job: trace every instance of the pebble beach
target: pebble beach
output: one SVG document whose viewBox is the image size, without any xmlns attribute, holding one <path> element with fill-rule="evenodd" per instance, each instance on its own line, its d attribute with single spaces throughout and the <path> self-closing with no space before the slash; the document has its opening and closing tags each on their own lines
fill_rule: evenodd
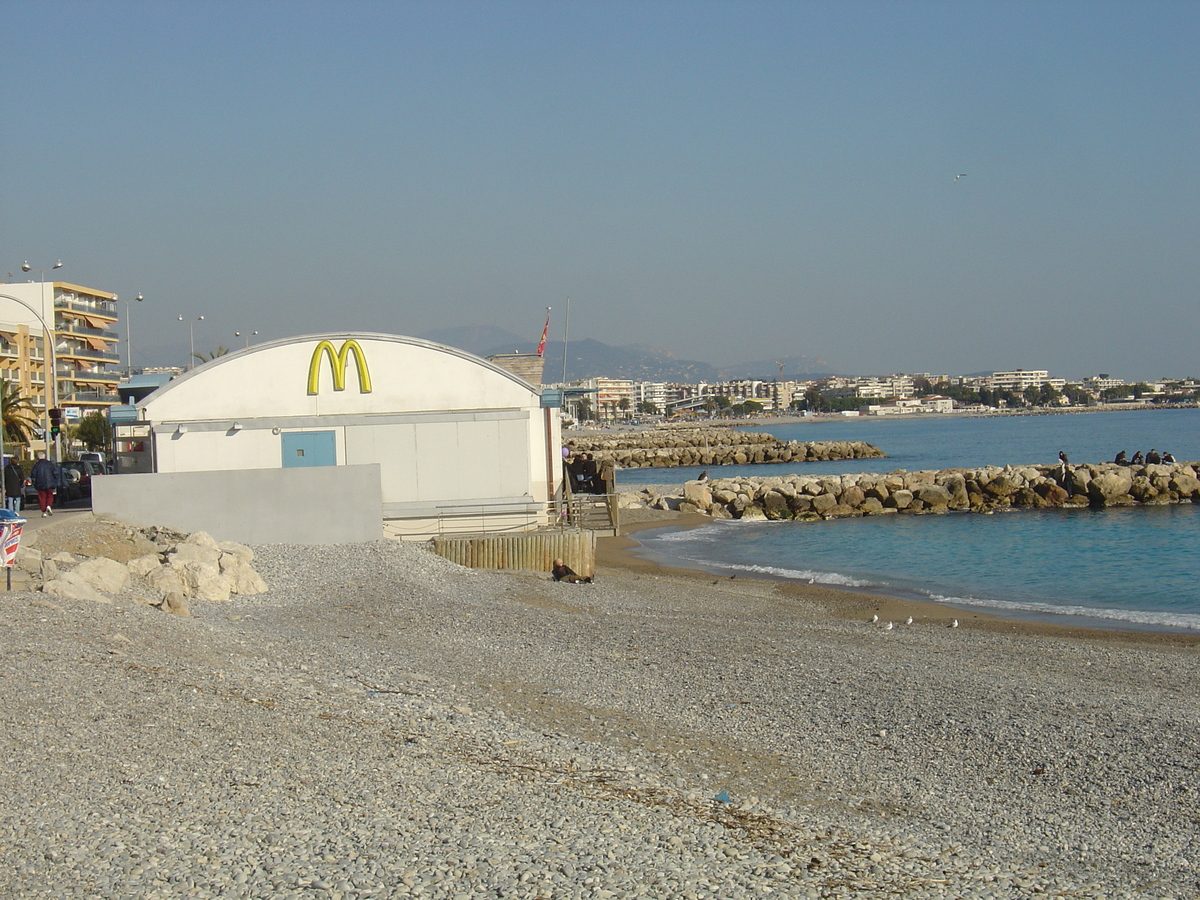
<svg viewBox="0 0 1200 900">
<path fill-rule="evenodd" d="M 0 743 L 0 897 L 833 898 L 1199 897 L 1200 889 L 1200 641 L 1190 636 L 1090 631 L 1016 622 L 812 586 L 662 569 L 629 554 L 627 538 L 602 541 L 595 585 L 557 584 L 541 573 L 488 573 L 460 568 L 415 545 L 387 542 L 317 548 L 281 545 L 255 547 L 254 565 L 271 589 L 263 595 L 193 605 L 187 618 L 119 598 L 110 606 L 14 591 L 0 600 Z"/>
</svg>

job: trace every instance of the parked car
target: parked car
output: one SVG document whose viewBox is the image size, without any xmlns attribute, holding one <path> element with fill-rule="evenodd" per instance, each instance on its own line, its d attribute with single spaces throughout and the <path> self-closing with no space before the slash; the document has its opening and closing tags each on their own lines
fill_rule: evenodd
<svg viewBox="0 0 1200 900">
<path fill-rule="evenodd" d="M 85 498 L 90 498 L 92 490 L 91 483 L 94 476 L 106 474 L 103 467 L 100 463 L 85 459 L 70 461 L 63 464 L 62 468 L 68 483 L 68 493 L 75 495 L 68 499 Z"/>
</svg>

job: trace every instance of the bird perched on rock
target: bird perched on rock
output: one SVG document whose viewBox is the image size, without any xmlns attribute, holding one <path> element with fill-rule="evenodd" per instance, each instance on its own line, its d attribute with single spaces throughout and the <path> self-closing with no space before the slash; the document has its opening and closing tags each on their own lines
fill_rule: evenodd
<svg viewBox="0 0 1200 900">
<path fill-rule="evenodd" d="M 884 629 L 885 631 L 889 631 L 893 630 L 893 624 L 890 620 L 885 624 Z"/>
<path fill-rule="evenodd" d="M 913 616 L 908 616 L 905 622 L 905 625 L 912 625 L 914 621 Z"/>
<path fill-rule="evenodd" d="M 699 475 L 697 480 L 702 481 L 706 481 L 708 478 L 708 474 L 707 470 L 703 470 Z"/>
<path fill-rule="evenodd" d="M 958 628 L 959 626 L 959 621 L 956 619 L 954 619 L 949 627 L 954 628 Z"/>
<path fill-rule="evenodd" d="M 878 623 L 879 619 L 879 618 L 878 614 L 874 614 L 872 617 L 871 622 L 873 624 Z"/>
</svg>

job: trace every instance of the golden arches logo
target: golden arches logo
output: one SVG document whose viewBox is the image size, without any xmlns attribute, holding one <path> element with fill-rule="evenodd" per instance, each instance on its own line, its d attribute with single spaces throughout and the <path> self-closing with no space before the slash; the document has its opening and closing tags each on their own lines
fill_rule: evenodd
<svg viewBox="0 0 1200 900">
<path fill-rule="evenodd" d="M 309 368 L 307 394 L 312 395 L 319 394 L 320 378 L 320 368 L 323 357 L 328 356 L 333 376 L 333 390 L 342 392 L 345 388 L 346 365 L 351 353 L 354 357 L 359 381 L 360 393 L 370 393 L 372 389 L 369 371 L 364 352 L 356 340 L 346 340 L 339 350 L 335 351 L 332 342 L 323 339 L 314 349 Z"/>
</svg>

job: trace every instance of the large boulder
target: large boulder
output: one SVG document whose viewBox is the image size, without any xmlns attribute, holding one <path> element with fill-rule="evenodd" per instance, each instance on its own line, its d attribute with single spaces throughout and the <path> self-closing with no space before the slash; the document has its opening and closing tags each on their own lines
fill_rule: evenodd
<svg viewBox="0 0 1200 900">
<path fill-rule="evenodd" d="M 1087 493 L 1090 503 L 1097 506 L 1120 505 L 1132 502 L 1131 491 L 1133 476 L 1130 469 L 1122 467 L 1117 467 L 1100 474 L 1089 482 L 1087 488 Z"/>
<path fill-rule="evenodd" d="M 44 593 L 80 600 L 85 600 L 102 604 L 108 604 L 112 602 L 110 598 L 104 596 L 82 577 L 72 570 L 63 572 L 57 578 L 44 582 L 42 589 Z"/>
<path fill-rule="evenodd" d="M 914 492 L 914 496 L 932 510 L 945 509 L 950 506 L 951 494 L 945 487 L 935 484 L 924 484 L 918 486 Z"/>
<path fill-rule="evenodd" d="M 683 486 L 683 499 L 687 502 L 694 504 L 699 509 L 706 509 L 712 505 L 713 499 L 713 494 L 707 482 L 699 481 L 688 481 Z"/>
<path fill-rule="evenodd" d="M 96 557 L 84 561 L 75 567 L 72 574 L 86 582 L 98 591 L 109 593 L 120 593 L 129 582 L 130 572 L 126 565 L 105 557 Z"/>
</svg>

